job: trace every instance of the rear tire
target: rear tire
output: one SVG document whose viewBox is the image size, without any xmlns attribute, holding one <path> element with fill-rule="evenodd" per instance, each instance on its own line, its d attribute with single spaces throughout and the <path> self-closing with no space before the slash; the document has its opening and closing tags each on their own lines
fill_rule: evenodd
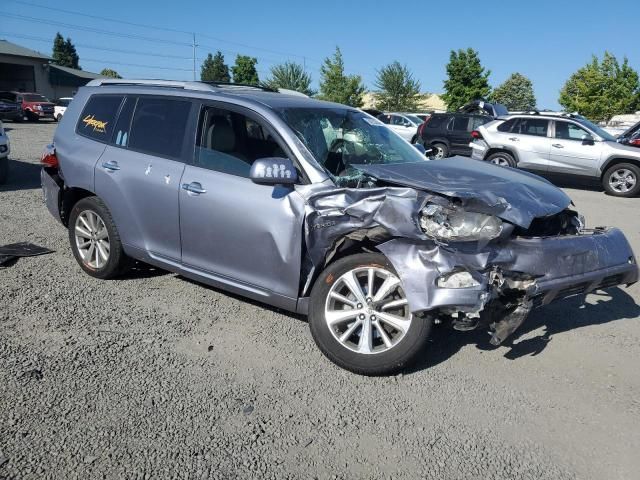
<svg viewBox="0 0 640 480">
<path fill-rule="evenodd" d="M 608 168 L 602 178 L 602 184 L 606 192 L 614 196 L 623 197 L 633 197 L 640 194 L 640 166 L 630 163 L 619 163 L 609 168 Z"/>
<path fill-rule="evenodd" d="M 433 321 L 431 316 L 422 318 L 411 314 L 400 281 L 393 267 L 383 254 L 365 253 L 343 258 L 328 266 L 320 275 L 315 284 L 311 294 L 309 313 L 310 330 L 316 344 L 327 358 L 340 367 L 355 373 L 365 375 L 388 375 L 399 371 L 414 361 L 424 350 Z M 384 287 L 386 281 L 392 286 L 387 293 Z M 375 299 L 379 293 L 381 298 Z"/>
<path fill-rule="evenodd" d="M 445 144 L 441 143 L 434 143 L 430 146 L 434 151 L 433 155 L 430 157 L 433 159 L 440 159 L 447 158 L 449 155 L 449 150 L 447 146 Z"/>
<path fill-rule="evenodd" d="M 77 202 L 71 210 L 69 218 L 69 239 L 74 256 L 83 270 L 92 277 L 103 279 L 110 279 L 115 278 L 124 273 L 129 269 L 133 262 L 124 252 L 118 231 L 109 211 L 103 202 L 97 197 L 86 197 Z"/>
<path fill-rule="evenodd" d="M 517 164 L 513 155 L 507 152 L 496 152 L 488 157 L 487 161 L 496 165 L 508 167 L 516 168 Z"/>
<path fill-rule="evenodd" d="M 7 157 L 0 159 L 0 185 L 7 183 L 9 170 L 8 165 L 8 157 Z"/>
</svg>

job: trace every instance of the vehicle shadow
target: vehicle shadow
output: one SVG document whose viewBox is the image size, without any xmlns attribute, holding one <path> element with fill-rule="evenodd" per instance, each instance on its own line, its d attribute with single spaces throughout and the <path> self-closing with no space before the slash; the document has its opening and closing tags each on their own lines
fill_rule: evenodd
<svg viewBox="0 0 640 480">
<path fill-rule="evenodd" d="M 130 279 L 128 280 L 139 279 L 152 278 L 161 276 L 169 274 L 170 272 L 139 261 L 136 261 L 132 267 L 120 278 L 123 279 Z"/>
<path fill-rule="evenodd" d="M 458 332 L 448 328 L 434 328 L 424 356 L 404 373 L 414 373 L 442 363 L 453 356 L 466 345 L 474 344 L 480 350 L 505 349 L 504 358 L 511 360 L 516 360 L 525 356 L 534 356 L 540 354 L 552 340 L 554 336 L 578 328 L 609 323 L 619 320 L 640 317 L 640 307 L 631 296 L 620 288 L 615 288 L 605 292 L 601 291 L 595 292 L 596 298 L 595 303 L 583 303 L 583 297 L 572 297 L 533 311 L 522 326 L 500 346 L 496 347 L 489 343 L 490 336 L 484 328 L 468 332 Z M 518 339 L 542 327 L 544 329 L 542 333 L 534 337 L 518 341 Z"/>
<path fill-rule="evenodd" d="M 8 159 L 8 170 L 9 170 L 7 182 L 0 186 L 0 192 L 26 190 L 41 188 L 40 173 L 41 165 L 18 160 Z"/>
</svg>

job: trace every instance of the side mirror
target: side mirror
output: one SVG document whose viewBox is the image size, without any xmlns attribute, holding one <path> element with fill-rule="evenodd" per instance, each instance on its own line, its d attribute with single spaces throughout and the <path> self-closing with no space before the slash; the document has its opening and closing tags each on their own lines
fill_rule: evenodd
<svg viewBox="0 0 640 480">
<path fill-rule="evenodd" d="M 582 144 L 585 145 L 594 145 L 595 141 L 594 137 L 590 135 L 584 135 L 582 138 Z"/>
<path fill-rule="evenodd" d="M 252 165 L 250 171 L 250 178 L 253 182 L 258 184 L 273 185 L 295 184 L 298 181 L 297 172 L 293 163 L 290 159 L 278 157 L 268 157 L 255 160 Z"/>
</svg>

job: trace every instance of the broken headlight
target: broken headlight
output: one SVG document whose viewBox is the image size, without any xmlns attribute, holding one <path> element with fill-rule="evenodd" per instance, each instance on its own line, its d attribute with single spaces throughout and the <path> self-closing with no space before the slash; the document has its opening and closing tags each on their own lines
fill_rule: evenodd
<svg viewBox="0 0 640 480">
<path fill-rule="evenodd" d="M 435 204 L 428 204 L 421 210 L 420 225 L 425 234 L 438 240 L 445 241 L 469 241 L 490 240 L 499 236 L 502 230 L 502 221 L 497 217 L 480 213 L 466 211 L 460 207 L 448 206 L 443 206 Z"/>
</svg>

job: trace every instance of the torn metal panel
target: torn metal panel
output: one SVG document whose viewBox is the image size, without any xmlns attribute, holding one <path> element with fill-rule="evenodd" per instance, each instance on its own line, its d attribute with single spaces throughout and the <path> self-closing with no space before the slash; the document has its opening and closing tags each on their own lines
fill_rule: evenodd
<svg viewBox="0 0 640 480">
<path fill-rule="evenodd" d="M 520 170 L 501 167 L 461 157 L 452 157 L 445 160 L 425 162 L 365 165 L 351 165 L 364 173 L 389 184 L 401 185 L 435 193 L 462 200 L 463 205 L 474 211 L 495 215 L 523 228 L 527 228 L 534 218 L 553 215 L 567 208 L 571 202 L 570 198 L 562 191 L 543 178 Z"/>
<path fill-rule="evenodd" d="M 53 253 L 53 250 L 27 242 L 21 242 L 2 246 L 0 246 L 0 266 L 4 266 L 8 264 L 12 261 L 20 257 L 38 256 L 44 254 Z"/>
</svg>

